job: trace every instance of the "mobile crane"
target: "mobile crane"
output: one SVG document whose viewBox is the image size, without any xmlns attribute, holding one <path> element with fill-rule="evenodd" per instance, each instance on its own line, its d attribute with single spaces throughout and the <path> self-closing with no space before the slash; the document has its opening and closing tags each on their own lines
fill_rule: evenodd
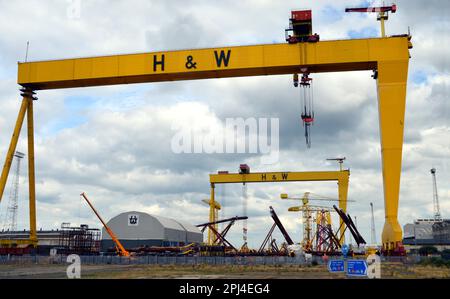
<svg viewBox="0 0 450 299">
<path fill-rule="evenodd" d="M 129 258 L 130 254 L 122 245 L 115 234 L 114 233 L 107 225 L 93 206 L 89 200 L 86 196 L 84 192 L 80 194 L 86 201 L 96 215 L 103 225 L 115 244 L 116 250 L 120 256 L 125 256 Z"/>
</svg>

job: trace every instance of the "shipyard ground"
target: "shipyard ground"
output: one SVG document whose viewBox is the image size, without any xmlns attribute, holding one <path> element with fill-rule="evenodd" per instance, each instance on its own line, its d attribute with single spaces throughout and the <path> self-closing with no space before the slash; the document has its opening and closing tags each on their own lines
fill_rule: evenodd
<svg viewBox="0 0 450 299">
<path fill-rule="evenodd" d="M 233 265 L 225 266 L 197 265 L 193 266 L 167 265 L 83 265 L 81 271 L 82 279 L 138 279 L 161 278 L 169 278 L 194 279 L 198 278 L 207 279 L 243 279 L 247 278 L 258 279 L 333 279 L 346 278 L 345 274 L 329 273 L 325 265 L 309 266 L 237 266 Z M 66 279 L 66 265 L 40 265 L 26 264 L 16 265 L 0 265 L 0 279 Z M 383 263 L 381 272 L 382 278 L 389 279 L 450 278 L 450 267 L 445 267 L 414 265 L 407 265 L 400 263 L 392 263 Z"/>
</svg>

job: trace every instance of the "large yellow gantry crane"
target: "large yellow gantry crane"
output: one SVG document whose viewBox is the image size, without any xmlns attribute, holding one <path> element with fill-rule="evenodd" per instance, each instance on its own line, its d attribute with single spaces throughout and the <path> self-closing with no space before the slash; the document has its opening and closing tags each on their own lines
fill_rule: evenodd
<svg viewBox="0 0 450 299">
<path fill-rule="evenodd" d="M 210 174 L 210 223 L 215 215 L 215 208 L 216 204 L 215 197 L 215 186 L 218 184 L 235 184 L 240 183 L 244 184 L 251 183 L 271 183 L 290 182 L 313 181 L 337 181 L 338 187 L 339 207 L 345 211 L 347 211 L 347 199 L 350 170 L 330 171 L 293 172 L 257 172 L 253 173 L 249 171 L 246 173 L 236 173 L 220 172 L 217 174 Z M 214 245 L 214 235 L 209 229 L 208 234 L 208 245 Z"/>
<path fill-rule="evenodd" d="M 402 231 L 397 219 L 401 168 L 407 78 L 411 44 L 409 35 L 391 36 L 392 37 L 321 41 L 317 39 L 288 43 L 167 51 L 122 55 L 28 62 L 18 64 L 18 83 L 22 88 L 22 102 L 0 179 L 0 199 L 2 197 L 25 114 L 27 114 L 30 223 L 30 244 L 37 245 L 36 228 L 33 105 L 35 91 L 51 89 L 169 81 L 235 77 L 292 74 L 300 73 L 305 70 L 310 73 L 331 72 L 362 71 L 367 70 L 374 71 L 377 85 L 380 136 L 385 208 L 385 223 L 382 236 L 384 250 L 393 250 L 401 244 Z M 233 178 L 232 174 L 221 178 Z M 252 173 L 249 177 L 258 176 Z M 282 174 L 273 174 L 278 177 Z"/>
</svg>

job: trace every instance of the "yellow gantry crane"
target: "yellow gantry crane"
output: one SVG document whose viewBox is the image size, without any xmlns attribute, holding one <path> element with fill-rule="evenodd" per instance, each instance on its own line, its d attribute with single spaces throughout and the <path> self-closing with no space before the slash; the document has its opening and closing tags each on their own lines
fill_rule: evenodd
<svg viewBox="0 0 450 299">
<path fill-rule="evenodd" d="M 248 170 L 248 173 L 230 173 L 226 171 L 219 171 L 218 174 L 210 174 L 210 191 L 211 195 L 210 200 L 210 222 L 212 222 L 211 216 L 214 215 L 215 209 L 215 184 L 258 183 L 272 183 L 289 182 L 312 181 L 337 181 L 339 201 L 339 207 L 345 211 L 347 211 L 347 199 L 350 170 L 328 171 L 298 172 L 257 172 L 253 173 Z M 213 246 L 214 242 L 213 233 L 208 230 L 208 244 Z"/>
<path fill-rule="evenodd" d="M 138 54 L 115 55 L 69 59 L 26 62 L 19 62 L 17 82 L 22 88 L 22 102 L 0 178 L 0 201 L 2 197 L 21 128 L 26 114 L 27 118 L 30 222 L 30 244 L 37 245 L 36 224 L 33 102 L 37 99 L 34 92 L 41 90 L 95 86 L 217 78 L 276 75 L 286 74 L 361 71 L 367 70 L 374 71 L 378 95 L 378 107 L 385 209 L 385 223 L 382 236 L 384 250 L 389 251 L 395 250 L 402 242 L 402 231 L 398 221 L 398 210 L 407 80 L 411 43 L 409 34 L 388 37 L 321 41 L 317 39 L 284 43 L 183 50 L 153 52 Z"/>
</svg>

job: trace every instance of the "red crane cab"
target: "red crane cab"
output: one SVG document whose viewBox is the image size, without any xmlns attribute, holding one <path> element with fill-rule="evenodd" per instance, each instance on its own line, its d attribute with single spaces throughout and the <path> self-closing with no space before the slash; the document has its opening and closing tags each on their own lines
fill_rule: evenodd
<svg viewBox="0 0 450 299">
<path fill-rule="evenodd" d="M 319 42 L 319 35 L 312 33 L 312 10 L 300 10 L 298 11 L 291 11 L 290 25 L 288 29 L 285 30 L 286 40 L 288 43 L 293 44 L 300 42 Z"/>
</svg>

